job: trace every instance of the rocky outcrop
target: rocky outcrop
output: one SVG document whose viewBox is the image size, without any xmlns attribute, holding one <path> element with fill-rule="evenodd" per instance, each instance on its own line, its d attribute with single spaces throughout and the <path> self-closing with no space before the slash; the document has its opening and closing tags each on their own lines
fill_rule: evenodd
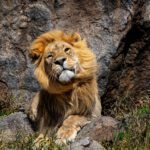
<svg viewBox="0 0 150 150">
<path fill-rule="evenodd" d="M 125 110 L 125 106 L 122 105 L 126 103 L 126 104 L 130 105 L 130 108 L 140 105 L 140 99 L 145 99 L 145 101 L 149 99 L 150 93 L 150 58 L 150 43 L 149 45 L 150 37 L 150 14 L 149 12 L 150 4 L 148 1 L 144 3 L 141 3 L 141 6 L 135 14 L 132 19 L 132 25 L 130 29 L 127 33 L 122 39 L 115 54 L 111 59 L 109 79 L 109 84 L 107 84 L 105 93 L 102 97 L 103 109 L 103 113 L 106 115 L 113 115 L 116 113 L 110 113 L 115 108 L 119 107 L 117 108 L 123 107 L 122 110 Z"/>
<path fill-rule="evenodd" d="M 29 135 L 33 134 L 33 130 L 32 130 L 31 126 L 27 117 L 24 113 L 20 112 L 15 112 L 17 113 L 14 113 L 8 116 L 4 117 L 0 119 L 0 141 L 6 143 L 18 140 L 19 138 L 19 140 L 24 139 L 24 138 L 29 136 Z"/>
<path fill-rule="evenodd" d="M 75 138 L 75 142 L 65 147 L 66 150 L 72 149 L 70 150 L 76 150 L 80 148 L 80 150 L 93 150 L 93 148 L 100 150 L 104 150 L 103 146 L 100 143 L 104 141 L 109 141 L 113 139 L 114 134 L 118 129 L 119 122 L 114 119 L 110 117 L 102 116 L 101 118 L 97 118 L 93 120 L 81 130 L 78 134 L 76 140 Z M 0 120 L 0 141 L 4 143 L 7 143 L 12 142 L 17 140 L 20 141 L 27 137 L 31 135 L 33 135 L 34 132 L 28 119 L 26 115 L 22 112 L 18 112 L 2 118 Z"/>
<path fill-rule="evenodd" d="M 91 140 L 89 138 L 85 138 L 77 142 L 75 142 L 63 149 L 66 150 L 105 150 L 105 148 L 99 143 L 97 141 Z"/>
<path fill-rule="evenodd" d="M 52 0 L 30 1 L 18 1 L 20 0 L 12 1 L 7 0 L 0 3 L 0 52 L 0 83 L 4 83 L 9 89 L 13 93 L 13 97 L 22 103 L 23 105 L 28 102 L 28 101 L 35 91 L 39 88 L 38 84 L 34 78 L 33 71 L 33 67 L 28 57 L 28 48 L 33 39 L 40 34 L 49 30 L 54 29 L 61 29 L 69 31 L 77 31 L 81 33 L 87 40 L 90 46 L 96 54 L 100 66 L 99 77 L 99 82 L 101 94 L 103 96 L 105 89 L 107 83 L 110 70 L 110 62 L 111 58 L 116 52 L 119 44 L 122 38 L 124 37 L 131 26 L 132 16 L 134 16 L 137 6 L 137 2 L 127 1 L 102 1 L 104 0 L 96 1 L 97 0 L 91 1 L 87 0 L 83 1 L 75 1 L 59 0 L 50 1 Z"/>
<path fill-rule="evenodd" d="M 78 141 L 86 137 L 90 137 L 90 139 L 100 142 L 105 141 L 109 141 L 113 139 L 115 129 L 118 129 L 118 126 L 119 122 L 111 117 L 102 116 L 101 118 L 97 118 L 97 119 L 91 121 L 91 123 L 85 126 L 79 133 L 77 139 L 76 137 L 76 141 Z"/>
<path fill-rule="evenodd" d="M 115 132 L 117 132 L 119 126 L 119 122 L 116 120 L 110 117 L 102 116 L 101 118 L 97 118 L 97 119 L 91 121 L 91 123 L 87 125 L 78 133 L 77 138 L 76 138 L 74 143 L 73 143 L 68 146 L 67 146 L 66 150 L 69 150 L 69 147 L 72 150 L 78 150 L 76 149 L 87 150 L 105 150 L 105 149 L 100 143 L 104 142 L 105 141 L 109 141 L 113 140 L 113 139 Z"/>
</svg>

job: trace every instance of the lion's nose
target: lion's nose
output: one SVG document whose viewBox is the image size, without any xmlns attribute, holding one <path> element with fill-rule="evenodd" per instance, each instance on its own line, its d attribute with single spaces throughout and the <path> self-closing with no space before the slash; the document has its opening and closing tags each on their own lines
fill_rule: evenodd
<svg viewBox="0 0 150 150">
<path fill-rule="evenodd" d="M 63 58 L 59 58 L 54 62 L 55 64 L 63 66 L 63 64 L 66 59 L 67 58 L 61 57 Z"/>
</svg>

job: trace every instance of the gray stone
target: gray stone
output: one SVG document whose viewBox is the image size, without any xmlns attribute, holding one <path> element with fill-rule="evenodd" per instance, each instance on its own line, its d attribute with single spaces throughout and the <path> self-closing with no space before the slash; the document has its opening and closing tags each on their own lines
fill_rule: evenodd
<svg viewBox="0 0 150 150">
<path fill-rule="evenodd" d="M 87 138 L 83 139 L 77 142 L 75 142 L 66 147 L 65 150 L 105 150 L 105 149 L 101 144 L 96 141 L 92 140 L 91 139 L 90 144 L 86 145 L 83 145 L 82 142 L 84 140 L 88 140 L 86 139 Z"/>
<path fill-rule="evenodd" d="M 16 0 L 8 3 L 4 1 L 0 4 L 1 7 L 0 12 L 0 50 L 1 54 L 0 59 L 0 81 L 6 83 L 9 89 L 14 92 L 21 93 L 22 90 L 25 90 L 21 97 L 25 97 L 25 93 L 29 93 L 28 98 L 30 99 L 33 92 L 37 91 L 39 87 L 34 77 L 33 72 L 33 66 L 30 65 L 31 63 L 28 57 L 28 49 L 30 44 L 34 38 L 40 34 L 45 32 L 51 29 L 61 29 L 69 31 L 79 31 L 87 40 L 89 45 L 93 50 L 96 53 L 98 62 L 100 69 L 98 74 L 99 78 L 100 92 L 103 96 L 108 79 L 109 74 L 111 57 L 114 55 L 122 38 L 127 32 L 131 24 L 132 17 L 135 12 L 136 4 L 130 1 L 120 2 L 120 3 L 109 1 L 106 2 L 102 0 L 98 1 L 97 0 L 91 1 L 86 0 L 86 1 L 56 1 L 45 0 L 37 1 L 24 1 Z"/>
<path fill-rule="evenodd" d="M 118 128 L 119 122 L 111 117 L 103 116 L 98 118 L 97 118 L 91 121 L 91 123 L 87 125 L 79 132 L 77 137 L 76 140 L 77 141 L 84 139 L 83 142 L 84 143 L 88 143 L 89 139 L 87 138 L 85 140 L 85 136 L 86 137 L 90 137 L 90 139 L 95 140 L 101 142 L 107 140 L 112 140 L 114 135 L 114 133 Z"/>
<path fill-rule="evenodd" d="M 144 12 L 144 16 L 143 14 L 144 18 L 144 21 L 149 22 L 150 22 L 150 1 L 147 1 L 144 6 L 145 7 Z"/>
<path fill-rule="evenodd" d="M 26 28 L 27 28 L 27 24 L 28 26 L 27 22 L 23 22 L 20 24 L 20 28 L 23 28 L 21 29 Z"/>
<path fill-rule="evenodd" d="M 88 146 L 90 143 L 90 139 L 91 138 L 87 137 L 84 139 L 80 140 L 80 144 L 84 146 Z"/>
<path fill-rule="evenodd" d="M 101 144 L 96 141 L 93 140 L 93 141 L 88 150 L 105 150 L 105 149 Z"/>
<path fill-rule="evenodd" d="M 119 122 L 111 117 L 103 116 L 92 120 L 91 123 L 90 123 L 84 127 L 82 129 L 78 134 L 74 142 L 67 146 L 65 150 L 105 150 L 105 148 L 99 143 L 106 140 L 108 141 L 113 140 L 114 135 L 115 133 L 118 129 Z"/>
<path fill-rule="evenodd" d="M 29 136 L 31 134 L 33 134 L 33 131 L 28 120 L 26 115 L 24 113 L 20 112 L 15 112 L 17 113 L 14 113 L 8 116 L 4 117 L 0 119 L 0 141 L 3 141 L 5 143 L 17 140 L 19 137 L 20 141 L 22 137 L 23 138 Z"/>
</svg>

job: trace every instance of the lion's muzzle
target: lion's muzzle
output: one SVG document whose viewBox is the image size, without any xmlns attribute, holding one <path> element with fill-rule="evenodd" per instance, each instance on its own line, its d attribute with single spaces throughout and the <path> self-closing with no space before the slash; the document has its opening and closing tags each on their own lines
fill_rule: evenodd
<svg viewBox="0 0 150 150">
<path fill-rule="evenodd" d="M 66 62 L 66 58 L 64 57 L 60 57 L 62 58 L 58 58 L 54 63 L 57 65 L 59 65 L 63 67 L 64 65 L 65 60 Z"/>
<path fill-rule="evenodd" d="M 59 58 L 54 62 L 55 64 L 56 65 L 60 67 L 61 69 L 61 71 L 59 75 L 58 74 L 58 78 L 59 82 L 66 83 L 70 82 L 74 77 L 75 75 L 75 69 L 73 68 L 69 68 L 67 64 L 66 58 L 65 57 L 61 57 Z"/>
<path fill-rule="evenodd" d="M 60 75 L 59 77 L 59 81 L 65 83 L 69 82 L 74 78 L 75 74 L 75 72 L 68 70 L 63 70 Z"/>
</svg>

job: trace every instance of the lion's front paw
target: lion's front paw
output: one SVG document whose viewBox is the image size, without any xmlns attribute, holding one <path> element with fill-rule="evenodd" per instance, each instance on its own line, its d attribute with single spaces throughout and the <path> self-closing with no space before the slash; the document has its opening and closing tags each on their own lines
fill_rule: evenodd
<svg viewBox="0 0 150 150">
<path fill-rule="evenodd" d="M 64 126 L 63 126 L 60 128 L 59 129 L 56 135 L 57 137 L 56 143 L 59 144 L 67 144 L 69 142 L 73 142 L 77 134 L 77 133 L 80 129 L 80 127 L 77 128 L 71 127 L 68 128 Z"/>
<path fill-rule="evenodd" d="M 32 121 L 36 121 L 37 117 L 37 109 L 32 109 L 31 107 L 28 112 L 28 116 Z"/>
</svg>

